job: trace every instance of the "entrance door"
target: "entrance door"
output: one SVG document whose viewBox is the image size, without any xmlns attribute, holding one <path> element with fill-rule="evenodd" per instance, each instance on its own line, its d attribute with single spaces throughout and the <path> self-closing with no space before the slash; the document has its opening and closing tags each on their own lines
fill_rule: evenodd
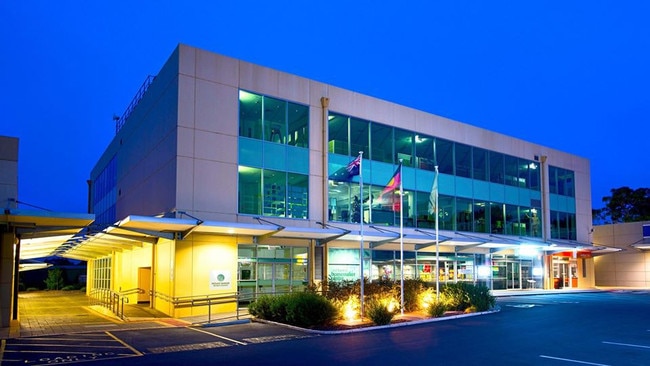
<svg viewBox="0 0 650 366">
<path fill-rule="evenodd" d="M 570 287 L 569 281 L 570 277 L 569 268 L 569 263 L 562 262 L 554 263 L 554 286 L 557 290 L 559 288 Z"/>
<path fill-rule="evenodd" d="M 138 303 L 146 303 L 150 302 L 151 280 L 151 267 L 139 267 L 138 270 L 138 286 L 143 292 L 139 293 L 137 298 Z"/>
<path fill-rule="evenodd" d="M 507 262 L 506 265 L 507 285 L 507 289 L 521 289 L 521 275 L 520 271 L 521 267 L 519 262 Z"/>
<path fill-rule="evenodd" d="M 261 293 L 276 293 L 289 292 L 291 280 L 290 273 L 290 263 L 284 262 L 260 262 L 258 265 L 258 291 Z"/>
</svg>

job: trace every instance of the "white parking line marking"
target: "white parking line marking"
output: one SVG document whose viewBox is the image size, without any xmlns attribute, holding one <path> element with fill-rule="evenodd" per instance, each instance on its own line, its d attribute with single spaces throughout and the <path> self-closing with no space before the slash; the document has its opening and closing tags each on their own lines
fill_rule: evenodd
<svg viewBox="0 0 650 366">
<path fill-rule="evenodd" d="M 204 333 L 219 338 L 232 342 L 236 344 L 243 345 L 247 345 L 247 343 L 232 339 L 216 334 L 206 331 L 197 328 L 191 327 L 186 328 L 188 329 L 195 330 L 195 331 Z"/>
<path fill-rule="evenodd" d="M 555 357 L 543 355 L 539 355 L 539 357 L 544 358 L 570 362 L 575 363 L 590 365 L 603 366 L 609 366 L 611 365 L 596 363 L 589 362 L 563 358 Z"/>
<path fill-rule="evenodd" d="M 602 343 L 614 345 L 624 346 L 631 347 L 641 348 L 650 349 L 650 346 L 638 345 L 633 344 L 629 344 L 613 342 L 603 341 Z"/>
</svg>

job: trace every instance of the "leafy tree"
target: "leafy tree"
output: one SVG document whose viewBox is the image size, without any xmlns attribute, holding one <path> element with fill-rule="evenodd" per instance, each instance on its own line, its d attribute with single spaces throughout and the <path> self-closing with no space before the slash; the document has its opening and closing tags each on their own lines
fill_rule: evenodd
<svg viewBox="0 0 650 366">
<path fill-rule="evenodd" d="M 63 288 L 65 284 L 63 276 L 62 270 L 58 268 L 53 269 L 48 271 L 48 275 L 44 282 L 45 282 L 47 290 L 58 290 Z"/>
<path fill-rule="evenodd" d="M 633 189 L 625 186 L 611 189 L 611 196 L 605 196 L 602 200 L 606 207 L 599 210 L 594 210 L 594 217 L 598 217 L 603 220 L 613 223 L 634 222 L 650 220 L 650 188 L 643 188 Z"/>
</svg>

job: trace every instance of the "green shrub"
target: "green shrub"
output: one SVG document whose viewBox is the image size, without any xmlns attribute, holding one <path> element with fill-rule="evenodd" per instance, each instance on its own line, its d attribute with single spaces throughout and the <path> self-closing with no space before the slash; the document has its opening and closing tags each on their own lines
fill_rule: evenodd
<svg viewBox="0 0 650 366">
<path fill-rule="evenodd" d="M 484 285 L 476 285 L 471 287 L 469 294 L 470 302 L 472 307 L 478 312 L 486 311 L 494 307 L 496 303 L 496 299 L 490 292 L 489 288 Z"/>
<path fill-rule="evenodd" d="M 489 289 L 484 285 L 475 285 L 471 283 L 463 282 L 446 284 L 441 288 L 441 293 L 447 304 L 449 310 L 464 311 L 472 306 L 478 311 L 484 311 L 488 310 L 494 306 L 496 301 L 495 297 L 491 295 Z"/>
<path fill-rule="evenodd" d="M 307 292 L 299 292 L 285 295 L 286 299 L 286 315 L 285 319 L 287 323 L 301 327 L 310 328 L 328 326 L 334 323 L 338 318 L 338 309 L 329 301 L 323 296 Z"/>
<path fill-rule="evenodd" d="M 418 300 L 419 295 L 426 290 L 426 286 L 424 282 L 420 279 L 409 279 L 404 281 L 404 305 L 405 311 L 415 311 L 420 310 L 420 304 Z"/>
<path fill-rule="evenodd" d="M 441 290 L 441 294 L 445 301 L 447 305 L 449 310 L 462 311 L 471 305 L 469 295 L 468 284 L 464 282 L 459 282 L 457 283 L 449 283 L 442 286 Z"/>
<path fill-rule="evenodd" d="M 370 300 L 366 305 L 366 316 L 372 320 L 374 324 L 379 325 L 383 325 L 390 324 L 395 314 L 395 312 L 389 310 L 389 307 L 387 303 L 377 300 Z"/>
<path fill-rule="evenodd" d="M 338 309 L 329 301 L 323 296 L 310 292 L 297 292 L 278 296 L 263 295 L 249 305 L 249 313 L 259 318 L 309 328 L 327 326 L 332 324 L 338 319 Z"/>
<path fill-rule="evenodd" d="M 447 309 L 447 305 L 442 301 L 435 301 L 431 303 L 427 309 L 427 312 L 429 316 L 435 318 L 440 317 L 444 315 Z"/>
<path fill-rule="evenodd" d="M 273 304 L 277 302 L 277 297 L 269 295 L 262 295 L 253 302 L 249 304 L 248 308 L 250 314 L 261 319 L 274 320 L 274 318 L 272 310 Z"/>
</svg>

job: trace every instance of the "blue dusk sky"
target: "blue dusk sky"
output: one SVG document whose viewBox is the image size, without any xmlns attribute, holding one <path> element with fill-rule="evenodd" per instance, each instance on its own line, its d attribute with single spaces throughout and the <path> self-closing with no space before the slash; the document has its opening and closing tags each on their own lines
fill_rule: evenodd
<svg viewBox="0 0 650 366">
<path fill-rule="evenodd" d="M 592 207 L 602 208 L 602 198 L 618 187 L 650 187 L 648 148 L 650 118 L 650 1 L 411 1 L 199 1 L 42 1 L 0 1 L 0 35 L 2 50 L 0 61 L 1 106 L 0 135 L 19 137 L 19 201 L 26 203 L 21 208 L 40 207 L 59 212 L 87 212 L 87 180 L 95 163 L 115 133 L 114 114 L 121 115 L 148 74 L 156 74 L 179 42 L 383 99 L 577 155 L 591 160 Z"/>
</svg>

